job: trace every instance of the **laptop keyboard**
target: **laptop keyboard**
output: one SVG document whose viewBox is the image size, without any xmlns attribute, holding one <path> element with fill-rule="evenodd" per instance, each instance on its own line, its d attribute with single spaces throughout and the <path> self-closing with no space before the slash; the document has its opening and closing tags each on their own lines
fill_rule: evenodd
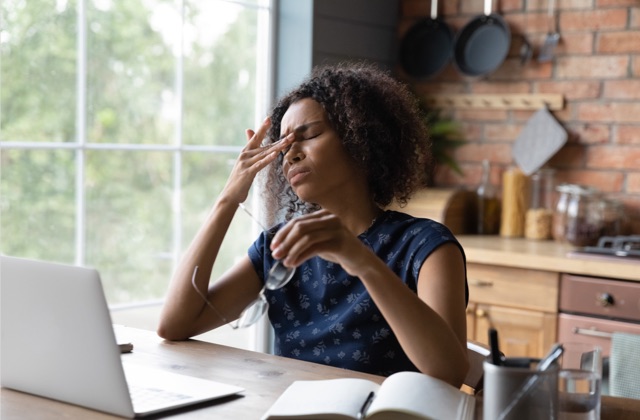
<svg viewBox="0 0 640 420">
<path fill-rule="evenodd" d="M 134 385 L 129 388 L 133 404 L 136 410 L 137 411 L 146 407 L 153 407 L 161 404 L 164 405 L 192 398 L 188 395 L 156 388 L 143 387 Z"/>
<path fill-rule="evenodd" d="M 140 365 L 134 363 L 122 362 L 127 380 L 132 405 L 136 414 L 143 415 L 155 413 L 166 410 L 185 406 L 196 402 L 207 401 L 241 392 L 241 388 L 195 377 L 179 374 L 164 370 Z"/>
</svg>

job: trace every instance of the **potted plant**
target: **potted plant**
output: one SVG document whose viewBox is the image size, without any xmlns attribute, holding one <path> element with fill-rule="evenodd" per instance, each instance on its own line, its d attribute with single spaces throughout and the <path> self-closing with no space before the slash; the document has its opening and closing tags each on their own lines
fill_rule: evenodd
<svg viewBox="0 0 640 420">
<path fill-rule="evenodd" d="M 432 152 L 435 164 L 435 168 L 431 168 L 427 175 L 429 184 L 432 184 L 436 168 L 441 165 L 447 167 L 459 175 L 463 175 L 463 171 L 453 156 L 453 151 L 467 142 L 464 139 L 458 122 L 443 114 L 442 110 L 438 109 L 428 109 L 423 102 L 422 107 L 426 120 L 430 135 L 430 139 L 432 143 Z"/>
</svg>

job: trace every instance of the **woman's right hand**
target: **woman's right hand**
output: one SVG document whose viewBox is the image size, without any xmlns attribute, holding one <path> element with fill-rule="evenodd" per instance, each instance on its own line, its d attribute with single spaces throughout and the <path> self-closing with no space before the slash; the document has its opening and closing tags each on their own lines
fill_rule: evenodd
<svg viewBox="0 0 640 420">
<path fill-rule="evenodd" d="M 247 143 L 242 150 L 236 161 L 223 191 L 222 195 L 237 203 L 242 203 L 247 199 L 250 188 L 258 172 L 277 159 L 279 153 L 287 149 L 296 138 L 293 133 L 274 143 L 262 146 L 262 143 L 271 124 L 270 118 L 266 118 L 260 126 L 257 131 L 246 129 Z"/>
</svg>

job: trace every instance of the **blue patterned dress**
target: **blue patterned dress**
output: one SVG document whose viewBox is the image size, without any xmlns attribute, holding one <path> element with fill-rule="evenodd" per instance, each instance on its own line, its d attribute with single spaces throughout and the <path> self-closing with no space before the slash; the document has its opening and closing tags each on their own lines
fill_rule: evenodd
<svg viewBox="0 0 640 420">
<path fill-rule="evenodd" d="M 275 351 L 277 355 L 387 376 L 398 371 L 417 371 L 402 349 L 393 332 L 359 279 L 349 275 L 337 264 L 315 257 L 298 267 L 293 279 L 282 289 L 264 292 L 270 305 L 268 315 L 275 332 Z M 443 225 L 432 220 L 416 218 L 400 212 L 386 211 L 359 238 L 387 264 L 412 291 L 416 292 L 419 269 L 427 257 L 439 246 L 446 243 L 455 243 L 464 252 L 453 234 Z M 263 232 L 249 250 L 249 256 L 260 278 L 264 278 L 274 262 L 268 247 L 277 225 L 268 233 Z M 467 301 L 469 290 L 465 284 Z"/>
</svg>

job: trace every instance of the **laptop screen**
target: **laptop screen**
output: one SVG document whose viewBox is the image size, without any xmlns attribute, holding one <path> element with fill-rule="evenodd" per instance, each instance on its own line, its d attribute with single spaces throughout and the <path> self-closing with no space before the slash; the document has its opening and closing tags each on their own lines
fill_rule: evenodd
<svg viewBox="0 0 640 420">
<path fill-rule="evenodd" d="M 109 313 L 98 272 L 94 269 L 2 256 L 0 261 L 1 325 L 1 356 L 2 386 L 129 417 L 134 414 Z"/>
</svg>

